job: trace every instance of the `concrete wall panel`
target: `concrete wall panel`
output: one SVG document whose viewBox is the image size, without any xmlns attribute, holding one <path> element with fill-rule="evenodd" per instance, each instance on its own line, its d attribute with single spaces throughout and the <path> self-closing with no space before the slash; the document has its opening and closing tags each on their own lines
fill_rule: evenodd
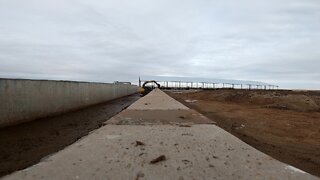
<svg viewBox="0 0 320 180">
<path fill-rule="evenodd" d="M 11 79 L 0 79 L 0 127 L 12 125 L 52 115 L 95 104 L 111 100 L 138 92 L 138 87 L 133 85 L 121 84 L 93 83 L 83 82 L 61 81 L 33 80 Z"/>
</svg>

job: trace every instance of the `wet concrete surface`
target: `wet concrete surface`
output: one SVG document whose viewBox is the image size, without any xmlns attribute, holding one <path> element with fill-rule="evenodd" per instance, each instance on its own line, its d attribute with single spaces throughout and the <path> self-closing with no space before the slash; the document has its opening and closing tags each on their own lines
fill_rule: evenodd
<svg viewBox="0 0 320 180">
<path fill-rule="evenodd" d="M 111 101 L 64 114 L 52 117 L 41 119 L 18 125 L 0 129 L 0 177 L 10 173 L 27 167 L 37 163 L 43 158 L 62 149 L 78 140 L 78 139 L 89 134 L 89 132 L 102 126 L 104 122 L 123 110 L 140 98 L 138 94 L 136 94 Z"/>
</svg>

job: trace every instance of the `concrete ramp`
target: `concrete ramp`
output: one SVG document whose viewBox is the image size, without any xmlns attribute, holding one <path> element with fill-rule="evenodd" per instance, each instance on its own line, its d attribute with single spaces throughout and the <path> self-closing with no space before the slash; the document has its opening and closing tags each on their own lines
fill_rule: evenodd
<svg viewBox="0 0 320 180">
<path fill-rule="evenodd" d="M 248 145 L 217 126 L 211 121 L 202 115 L 184 106 L 161 91 L 156 89 L 113 118 L 107 121 L 106 125 L 61 151 L 45 159 L 36 165 L 5 177 L 6 179 L 228 179 L 300 179 L 318 179 L 318 178 L 274 159 Z"/>
</svg>

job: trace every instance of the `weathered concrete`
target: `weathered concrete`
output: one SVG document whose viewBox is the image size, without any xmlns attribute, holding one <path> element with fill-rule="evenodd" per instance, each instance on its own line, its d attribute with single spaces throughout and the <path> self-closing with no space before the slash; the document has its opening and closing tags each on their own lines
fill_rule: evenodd
<svg viewBox="0 0 320 180">
<path fill-rule="evenodd" d="M 36 165 L 3 178 L 6 180 L 23 179 L 228 179 L 279 179 L 283 180 L 288 179 L 318 179 L 318 178 L 288 165 L 280 162 L 248 145 L 220 128 L 212 124 L 197 124 L 198 120 L 201 122 L 208 120 L 200 114 L 192 115 L 195 111 L 191 111 L 191 115 L 186 118 L 181 118 L 173 124 L 169 123 L 171 119 L 158 121 L 160 114 L 153 116 L 153 120 L 158 123 L 152 124 L 150 113 L 145 118 L 142 112 L 158 112 L 162 111 L 163 116 L 169 111 L 186 113 L 186 108 L 181 109 L 181 105 L 168 104 L 167 109 L 163 106 L 158 110 L 154 105 L 151 110 L 146 110 L 145 103 L 153 103 L 152 96 L 156 95 L 165 102 L 169 97 L 160 91 L 156 90 L 135 104 L 134 109 L 129 108 L 110 120 L 113 122 L 93 132 L 88 136 Z M 153 164 L 149 162 L 162 155 L 163 155 L 167 158 L 163 161 Z M 132 125 L 131 120 L 141 125 Z M 137 145 L 137 141 L 141 141 L 144 145 Z M 133 113 L 137 112 L 141 119 L 137 119 L 137 115 Z M 185 126 L 184 123 L 191 123 Z M 173 118 L 170 114 L 168 118 Z M 113 125 L 118 123 L 123 125 Z"/>
<path fill-rule="evenodd" d="M 141 100 L 134 103 L 129 107 L 127 108 L 130 110 L 186 110 L 190 109 L 179 102 L 167 95 L 162 91 L 157 89 L 155 89 L 155 90 L 151 92 Z"/>
<path fill-rule="evenodd" d="M 2 79 L 0 79 L 0 127 L 16 124 L 47 116 L 58 113 L 60 113 L 79 108 L 107 101 L 138 92 L 138 87 L 130 85 L 122 84 L 90 83 L 86 82 L 55 81 L 37 80 Z"/>
<path fill-rule="evenodd" d="M 108 121 L 107 120 L 106 124 L 127 125 L 144 125 L 151 124 L 149 125 L 162 124 L 182 125 L 203 124 L 215 124 L 215 123 L 204 116 L 193 110 L 165 110 L 167 111 L 162 110 L 142 111 L 132 110 L 126 109 L 128 110 L 125 110 L 121 113 L 115 116 Z"/>
</svg>

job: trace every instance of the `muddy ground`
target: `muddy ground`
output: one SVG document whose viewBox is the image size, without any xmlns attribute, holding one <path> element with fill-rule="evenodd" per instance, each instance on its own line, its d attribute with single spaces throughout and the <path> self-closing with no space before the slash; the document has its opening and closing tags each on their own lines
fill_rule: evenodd
<svg viewBox="0 0 320 180">
<path fill-rule="evenodd" d="M 217 123 L 217 125 L 226 130 L 257 149 L 283 162 L 287 163 L 305 171 L 320 177 L 320 96 L 320 91 L 265 91 L 231 90 L 223 89 L 225 90 L 198 91 L 200 92 L 188 91 L 183 93 L 175 92 L 166 92 L 170 95 L 187 106 L 200 112 Z"/>
<path fill-rule="evenodd" d="M 39 162 L 43 158 L 62 149 L 67 146 L 73 143 L 82 137 L 87 135 L 89 132 L 102 126 L 104 122 L 118 113 L 130 105 L 138 99 L 139 99 L 139 95 L 133 95 L 96 105 L 79 110 L 53 117 L 45 118 L 15 126 L 0 129 L 0 177 L 15 171 L 23 169 Z"/>
</svg>

